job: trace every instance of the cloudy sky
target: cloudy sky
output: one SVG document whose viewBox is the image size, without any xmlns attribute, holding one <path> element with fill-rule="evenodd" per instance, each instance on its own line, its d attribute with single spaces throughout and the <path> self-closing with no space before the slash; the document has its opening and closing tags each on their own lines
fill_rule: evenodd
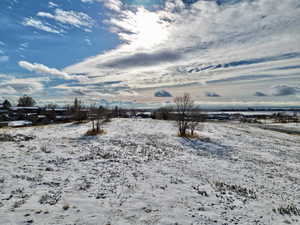
<svg viewBox="0 0 300 225">
<path fill-rule="evenodd" d="M 32 95 L 41 104 L 50 102 L 63 103 L 71 102 L 76 96 L 88 103 L 121 104 L 131 106 L 153 106 L 169 104 L 174 97 L 188 91 L 199 104 L 214 106 L 250 105 L 287 106 L 300 106 L 300 0 L 294 0 L 108 0 L 0 0 L 0 100 L 6 98 L 13 100 L 24 94 Z"/>
</svg>

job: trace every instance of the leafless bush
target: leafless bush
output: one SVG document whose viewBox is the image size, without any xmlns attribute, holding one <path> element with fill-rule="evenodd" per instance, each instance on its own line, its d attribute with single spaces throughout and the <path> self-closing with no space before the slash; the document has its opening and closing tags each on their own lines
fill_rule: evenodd
<svg viewBox="0 0 300 225">
<path fill-rule="evenodd" d="M 90 129 L 92 130 L 88 130 L 85 134 L 87 136 L 94 136 L 103 134 L 107 133 L 102 129 Z"/>
<path fill-rule="evenodd" d="M 194 103 L 189 94 L 186 93 L 182 96 L 176 97 L 174 100 L 174 101 L 176 105 L 176 110 L 177 116 L 176 120 L 178 128 L 179 134 L 179 136 L 185 137 L 187 135 L 187 131 L 189 127 L 189 120 L 188 120 L 191 109 L 193 109 L 194 105 Z"/>
<path fill-rule="evenodd" d="M 186 137 L 190 138 L 197 137 L 196 133 L 195 135 L 195 130 L 197 129 L 202 117 L 201 118 L 200 110 L 195 107 L 194 102 L 191 98 L 191 96 L 187 93 L 186 92 L 183 96 L 177 97 L 174 100 L 174 101 L 176 105 L 176 120 L 178 128 L 178 135 L 182 137 Z"/>
<path fill-rule="evenodd" d="M 102 134 L 106 133 L 105 132 L 103 128 L 103 125 L 108 122 L 110 122 L 110 118 L 108 110 L 102 107 L 97 108 L 93 106 L 91 106 L 89 112 L 89 118 L 91 119 L 92 123 L 92 128 L 86 132 L 87 137 L 88 136 L 92 136 Z"/>
</svg>

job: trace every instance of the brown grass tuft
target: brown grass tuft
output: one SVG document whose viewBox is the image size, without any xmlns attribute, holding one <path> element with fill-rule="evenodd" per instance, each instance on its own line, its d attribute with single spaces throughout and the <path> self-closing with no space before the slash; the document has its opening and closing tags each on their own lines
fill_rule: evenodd
<svg viewBox="0 0 300 225">
<path fill-rule="evenodd" d="M 191 139 L 196 139 L 197 138 L 198 140 L 199 136 L 197 133 L 195 133 L 192 135 L 189 133 L 184 134 L 186 135 L 180 135 L 182 134 L 178 133 L 178 137 L 181 137 Z"/>
<path fill-rule="evenodd" d="M 90 129 L 92 130 L 88 130 L 85 134 L 85 136 L 92 136 L 101 135 L 106 133 L 105 130 L 101 129 L 97 131 L 98 130 L 96 130 Z"/>
</svg>

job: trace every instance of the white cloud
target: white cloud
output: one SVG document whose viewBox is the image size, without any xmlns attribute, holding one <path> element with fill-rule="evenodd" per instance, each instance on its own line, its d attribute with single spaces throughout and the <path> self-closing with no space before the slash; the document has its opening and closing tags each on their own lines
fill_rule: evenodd
<svg viewBox="0 0 300 225">
<path fill-rule="evenodd" d="M 11 77 L 6 74 L 0 74 L 0 79 L 9 79 Z"/>
<path fill-rule="evenodd" d="M 78 80 L 82 81 L 86 80 L 86 78 L 82 76 L 78 76 L 70 75 L 67 73 L 59 70 L 55 68 L 50 68 L 42 64 L 32 63 L 25 61 L 21 61 L 17 64 L 19 64 L 19 66 L 27 70 L 41 74 L 50 75 L 56 76 L 62 79 L 71 80 Z"/>
<path fill-rule="evenodd" d="M 37 16 L 49 18 L 61 23 L 70 25 L 78 28 L 82 27 L 86 27 L 90 28 L 93 27 L 94 23 L 95 23 L 93 19 L 89 16 L 86 14 L 82 12 L 70 11 L 65 11 L 60 9 L 56 9 L 54 14 L 53 14 L 46 12 L 38 12 Z"/>
<path fill-rule="evenodd" d="M 108 8 L 114 11 L 115 11 L 119 12 L 122 8 L 123 3 L 119 0 L 106 0 L 108 1 L 104 1 L 104 5 Z"/>
<path fill-rule="evenodd" d="M 118 0 L 81 0 L 81 2 L 86 3 L 99 2 L 104 4 L 104 6 L 111 10 L 118 12 L 121 11 L 123 5 L 122 1 Z"/>
<path fill-rule="evenodd" d="M 84 40 L 85 42 L 88 46 L 92 46 L 92 43 L 90 39 L 87 38 Z"/>
<path fill-rule="evenodd" d="M 49 8 L 54 8 L 58 7 L 58 4 L 55 3 L 50 1 L 48 4 Z"/>
<path fill-rule="evenodd" d="M 63 30 L 59 30 L 43 23 L 42 21 L 36 19 L 30 18 L 25 18 L 23 22 L 21 23 L 25 26 L 28 26 L 33 27 L 37 29 L 42 30 L 46 32 L 54 33 L 59 34 L 63 32 Z"/>
<path fill-rule="evenodd" d="M 1 81 L 0 88 L 0 94 L 7 95 L 26 94 L 33 94 L 42 92 L 44 89 L 44 85 L 38 80 L 40 79 L 30 78 L 23 79 L 15 78 L 11 78 L 3 81 Z"/>
</svg>

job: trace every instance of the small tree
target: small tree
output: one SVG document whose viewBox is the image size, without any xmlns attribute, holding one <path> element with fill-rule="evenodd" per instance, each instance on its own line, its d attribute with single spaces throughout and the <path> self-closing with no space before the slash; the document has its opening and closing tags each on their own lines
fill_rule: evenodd
<svg viewBox="0 0 300 225">
<path fill-rule="evenodd" d="M 95 135 L 104 133 L 103 125 L 105 122 L 107 118 L 106 117 L 106 110 L 105 108 L 101 106 L 98 108 L 94 107 L 96 106 L 91 106 L 89 112 L 89 118 L 91 119 L 92 123 L 92 129 L 88 131 L 87 131 L 86 135 Z"/>
<path fill-rule="evenodd" d="M 4 110 L 5 109 L 9 109 L 11 107 L 11 103 L 6 99 L 3 103 Z"/>
<path fill-rule="evenodd" d="M 176 113 L 177 113 L 176 117 L 177 127 L 178 125 L 179 136 L 187 136 L 187 131 L 190 126 L 190 115 L 194 107 L 194 103 L 192 99 L 191 98 L 190 94 L 186 93 L 185 92 L 183 96 L 175 97 L 174 101 L 176 105 Z"/>
<path fill-rule="evenodd" d="M 18 100 L 18 106 L 21 107 L 31 107 L 35 105 L 36 103 L 36 102 L 32 97 L 25 95 L 21 97 Z"/>
<path fill-rule="evenodd" d="M 73 119 L 79 123 L 83 122 L 83 121 L 88 119 L 88 113 L 84 106 L 83 105 L 81 101 L 76 98 L 75 97 L 74 103 L 72 107 L 72 113 L 74 117 L 75 118 Z"/>
</svg>

